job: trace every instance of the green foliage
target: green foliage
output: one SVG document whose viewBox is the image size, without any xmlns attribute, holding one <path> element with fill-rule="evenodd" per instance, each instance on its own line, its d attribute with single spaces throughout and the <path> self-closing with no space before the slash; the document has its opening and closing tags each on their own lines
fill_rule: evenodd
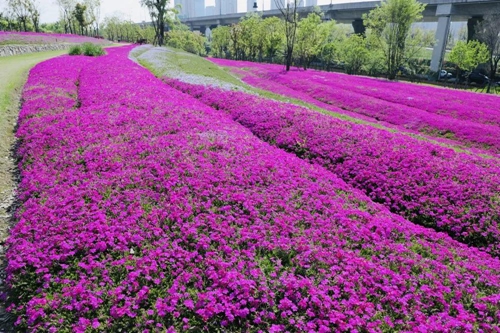
<svg viewBox="0 0 500 333">
<path fill-rule="evenodd" d="M 352 26 L 344 24 L 337 24 L 332 20 L 322 23 L 322 25 L 327 32 L 327 37 L 324 43 L 321 47 L 321 51 L 317 56 L 317 58 L 324 62 L 327 68 L 335 64 L 340 61 L 338 52 L 340 44 L 352 33 Z"/>
<path fill-rule="evenodd" d="M 434 33 L 431 31 L 426 31 L 422 29 L 418 28 L 412 28 L 409 33 L 406 39 L 406 46 L 404 56 L 404 63 L 410 62 L 416 58 L 421 58 L 423 55 L 426 47 L 433 47 L 435 43 Z"/>
<path fill-rule="evenodd" d="M 368 51 L 370 55 L 367 60 L 365 67 L 366 74 L 373 76 L 378 76 L 382 75 L 387 72 L 387 68 L 386 59 L 384 52 L 380 47 L 379 38 L 370 30 L 366 30 L 366 46 Z"/>
<path fill-rule="evenodd" d="M 80 45 L 75 45 L 71 47 L 69 51 L 69 55 L 76 55 L 95 56 L 100 56 L 105 54 L 104 50 L 103 49 L 100 45 L 89 43 L 84 43 Z"/>
<path fill-rule="evenodd" d="M 296 40 L 296 45 L 294 49 L 294 53 L 296 57 L 302 65 L 303 68 L 306 69 L 311 60 L 321 52 L 322 46 L 328 38 L 328 30 L 326 29 L 327 25 L 322 24 L 322 13 L 312 12 L 305 18 L 299 21 Z"/>
<path fill-rule="evenodd" d="M 240 43 L 239 43 L 243 58 L 250 59 L 261 59 L 264 46 L 264 40 L 262 37 L 264 32 L 262 28 L 262 17 L 257 13 L 250 13 L 245 16 L 241 21 L 239 25 L 240 27 L 239 31 L 240 35 Z"/>
<path fill-rule="evenodd" d="M 169 46 L 189 52 L 201 56 L 206 55 L 205 44 L 205 37 L 198 32 L 194 32 L 184 29 L 178 30 L 173 30 L 167 33 L 166 44 Z"/>
<path fill-rule="evenodd" d="M 40 13 L 37 2 L 34 0 L 7 0 L 6 3 L 10 18 L 7 18 L 7 26 L 12 30 L 17 29 L 25 31 L 39 31 L 39 27 Z"/>
<path fill-rule="evenodd" d="M 360 35 L 354 34 L 345 39 L 340 45 L 339 50 L 339 55 L 340 59 L 344 62 L 346 71 L 349 74 L 356 74 L 360 73 L 362 69 L 368 61 L 370 54 L 366 46 L 365 37 Z"/>
<path fill-rule="evenodd" d="M 212 30 L 212 34 L 211 51 L 212 55 L 219 58 L 226 58 L 230 53 L 230 32 L 231 28 L 227 26 L 220 26 Z"/>
<path fill-rule="evenodd" d="M 486 45 L 478 41 L 473 40 L 468 42 L 458 41 L 454 47 L 451 51 L 449 55 L 449 60 L 455 64 L 458 69 L 465 71 L 471 71 L 475 69 L 479 64 L 486 63 L 489 59 L 489 53 L 488 49 Z"/>
<path fill-rule="evenodd" d="M 81 34 L 83 35 L 84 34 L 84 30 L 88 24 L 87 20 L 86 19 L 86 12 L 87 8 L 86 6 L 79 3 L 77 3 L 74 10 L 73 14 L 75 18 L 79 25 Z"/>
<path fill-rule="evenodd" d="M 499 62 L 500 62 L 500 13 L 485 15 L 483 22 L 482 20 L 476 27 L 476 37 L 487 46 L 489 53 L 489 75 L 491 80 L 488 85 L 487 92 L 490 93 L 491 83 L 495 78 Z"/>
<path fill-rule="evenodd" d="M 373 34 L 377 37 L 379 44 L 385 55 L 387 66 L 387 74 L 389 79 L 394 79 L 400 67 L 404 64 L 407 47 L 407 39 L 413 22 L 421 19 L 425 5 L 420 3 L 415 0 L 385 0 L 380 6 L 373 10 L 367 15 L 363 16 L 365 25 L 372 30 Z"/>
<path fill-rule="evenodd" d="M 153 43 L 155 38 L 155 32 L 153 27 L 148 25 L 143 27 L 134 23 L 133 21 L 129 20 L 124 20 L 117 16 L 108 16 L 104 18 L 102 32 L 105 38 L 112 41 L 117 40 L 129 42 L 135 42 L 139 39 L 147 39 L 149 43 Z"/>
<path fill-rule="evenodd" d="M 155 33 L 155 38 L 154 43 L 160 46 L 164 46 L 165 28 L 166 24 L 172 27 L 173 23 L 173 18 L 177 12 L 175 8 L 173 9 L 169 8 L 170 0 L 140 0 L 141 6 L 142 6 L 147 8 L 149 12 L 154 29 Z"/>
<path fill-rule="evenodd" d="M 64 33 L 64 29 L 60 21 L 53 23 L 43 23 L 40 25 L 40 29 L 42 32 L 49 33 Z"/>
<path fill-rule="evenodd" d="M 95 44 L 89 43 L 85 43 L 83 44 L 82 45 L 83 55 L 88 56 L 100 56 L 105 54 L 104 50 L 103 50 L 102 46 Z"/>
<path fill-rule="evenodd" d="M 5 14 L 0 12 L 0 31 L 4 31 L 8 30 L 9 26 L 9 21 L 6 15 Z"/>
<path fill-rule="evenodd" d="M 264 56 L 272 59 L 277 56 L 279 50 L 283 49 L 285 40 L 284 39 L 283 31 L 284 29 L 283 22 L 280 18 L 276 17 L 270 17 L 263 20 L 262 23 L 261 35 L 260 37 L 264 43 Z"/>
<path fill-rule="evenodd" d="M 82 46 L 80 45 L 74 45 L 70 47 L 69 51 L 69 55 L 81 55 L 83 53 Z"/>
<path fill-rule="evenodd" d="M 328 69 L 328 67 L 333 65 L 337 59 L 338 55 L 338 42 L 330 42 L 323 45 L 322 48 L 321 52 L 318 56 L 326 65 Z"/>
</svg>

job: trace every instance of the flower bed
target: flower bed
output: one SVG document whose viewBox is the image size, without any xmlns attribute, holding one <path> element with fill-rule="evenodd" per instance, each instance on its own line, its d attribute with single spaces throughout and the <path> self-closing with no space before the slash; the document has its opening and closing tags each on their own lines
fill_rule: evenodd
<svg viewBox="0 0 500 333">
<path fill-rule="evenodd" d="M 297 106 L 269 100 L 248 94 L 192 85 L 175 80 L 164 79 L 171 85 L 198 98 L 208 105 L 226 111 L 235 120 L 251 130 L 258 137 L 303 158 L 325 167 L 353 186 L 364 191 L 373 200 L 383 204 L 393 211 L 416 223 L 447 232 L 454 238 L 469 245 L 485 248 L 494 255 L 499 255 L 500 230 L 498 222 L 500 218 L 500 163 L 495 159 L 488 160 L 469 155 L 403 135 L 373 128 L 366 125 L 355 124 Z"/>
<path fill-rule="evenodd" d="M 79 43 L 90 42 L 96 44 L 108 44 L 111 43 L 107 40 L 84 36 L 69 34 L 44 33 L 26 32 L 16 32 L 0 31 L 0 45 L 5 44 L 42 44 L 65 43 Z"/>
<path fill-rule="evenodd" d="M 20 119 L 21 206 L 17 213 L 18 222 L 8 241 L 8 280 L 11 287 L 12 311 L 19 315 L 18 328 L 30 332 L 118 332 L 197 331 L 286 332 L 418 331 L 434 332 L 484 330 L 497 330 L 500 283 L 500 262 L 484 253 L 463 246 L 443 234 L 411 224 L 377 205 L 323 168 L 308 163 L 263 142 L 228 117 L 163 84 L 143 68 L 126 59 L 130 48 L 110 49 L 107 56 L 85 61 L 79 78 L 78 107 Z M 58 86 L 67 87 L 54 78 L 52 85 L 45 85 L 47 96 Z M 23 115 L 36 115 L 36 111 L 23 106 Z M 33 78 L 28 85 L 26 95 L 37 82 Z M 30 73 L 35 78 L 40 66 Z"/>
<path fill-rule="evenodd" d="M 355 113 L 373 120 L 380 121 L 396 126 L 402 130 L 412 130 L 436 137 L 449 139 L 466 146 L 489 150 L 496 154 L 500 153 L 500 129 L 497 125 L 500 120 L 500 112 L 492 110 L 488 112 L 483 109 L 479 110 L 472 108 L 462 107 L 459 111 L 454 107 L 445 110 L 443 103 L 437 103 L 441 107 L 432 111 L 401 104 L 401 100 L 406 93 L 399 91 L 404 91 L 409 84 L 399 84 L 379 93 L 378 89 L 388 83 L 378 80 L 363 79 L 364 86 L 358 87 L 360 79 L 353 77 L 352 82 L 345 80 L 337 80 L 331 72 L 329 76 L 323 72 L 311 71 L 293 71 L 285 74 L 281 71 L 281 67 L 247 62 L 241 63 L 227 60 L 211 59 L 216 63 L 229 66 L 248 67 L 257 73 L 258 78 L 245 81 L 263 88 L 269 87 L 274 88 L 274 92 L 283 93 L 294 98 L 294 91 L 307 95 L 322 103 L 324 108 L 337 112 L 347 111 L 348 116 Z M 289 89 L 281 89 L 275 86 L 266 84 L 268 80 L 284 86 Z M 416 103 L 426 104 L 425 99 L 418 95 Z M 380 99 L 385 96 L 389 93 L 396 97 Z M 440 91 L 440 88 L 427 88 Z M 427 103 L 430 102 L 427 96 Z"/>
</svg>

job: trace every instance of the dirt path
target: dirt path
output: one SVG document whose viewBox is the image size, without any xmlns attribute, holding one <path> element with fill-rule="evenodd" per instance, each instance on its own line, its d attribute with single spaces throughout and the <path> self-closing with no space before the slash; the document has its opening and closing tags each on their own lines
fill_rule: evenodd
<svg viewBox="0 0 500 333">
<path fill-rule="evenodd" d="M 64 50 L 27 54 L 0 58 L 0 267 L 4 267 L 5 263 L 4 256 L 4 243 L 7 237 L 12 213 L 10 208 L 14 201 L 16 184 L 16 166 L 12 155 L 12 151 L 15 141 L 14 131 L 17 121 L 19 110 L 19 103 L 21 90 L 26 80 L 30 68 L 40 62 L 65 53 L 67 52 Z M 4 305 L 0 303 L 0 333 L 12 332 L 12 322 L 10 316 L 5 311 Z M 2 268 L 0 271 L 0 293 L 4 292 L 4 272 Z"/>
</svg>

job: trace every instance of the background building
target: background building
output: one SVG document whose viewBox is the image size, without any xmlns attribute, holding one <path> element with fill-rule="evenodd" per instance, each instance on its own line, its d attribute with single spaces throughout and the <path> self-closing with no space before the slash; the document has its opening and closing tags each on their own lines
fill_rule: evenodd
<svg viewBox="0 0 500 333">
<path fill-rule="evenodd" d="M 271 9 L 278 9 L 277 3 L 281 5 L 281 8 L 283 8 L 285 4 L 285 0 L 270 0 L 271 4 Z"/>
<path fill-rule="evenodd" d="M 238 11 L 237 0 L 216 0 L 215 4 L 216 12 L 222 14 L 222 15 L 226 14 L 237 13 Z"/>
<path fill-rule="evenodd" d="M 174 3 L 175 6 L 180 5 L 181 7 L 179 15 L 182 18 L 189 18 L 194 17 L 205 16 L 205 0 L 175 0 Z"/>
</svg>

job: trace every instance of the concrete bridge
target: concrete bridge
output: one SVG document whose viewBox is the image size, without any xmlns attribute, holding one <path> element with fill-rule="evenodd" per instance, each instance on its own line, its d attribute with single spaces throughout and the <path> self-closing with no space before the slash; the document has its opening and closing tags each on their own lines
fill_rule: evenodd
<svg viewBox="0 0 500 333">
<path fill-rule="evenodd" d="M 440 69 L 445 50 L 447 38 L 451 21 L 467 21 L 468 29 L 469 39 L 473 37 L 475 24 L 485 15 L 491 13 L 500 13 L 500 0 L 418 0 L 426 5 L 423 15 L 423 22 L 437 22 L 436 39 L 437 42 L 434 48 L 431 63 L 431 70 L 436 71 Z M 378 1 L 361 1 L 355 2 L 346 0 L 346 3 L 342 3 L 318 6 L 325 15 L 325 20 L 334 20 L 340 23 L 352 23 L 355 33 L 364 33 L 364 27 L 362 19 L 362 15 L 377 7 L 382 2 Z M 196 17 L 183 19 L 182 22 L 187 25 L 193 30 L 197 30 L 205 32 L 206 28 L 214 28 L 220 25 L 230 25 L 238 22 L 247 13 L 235 13 L 222 15 Z M 275 9 L 261 12 L 263 17 L 280 16 L 281 14 L 279 10 Z M 313 7 L 300 7 L 298 10 L 300 16 L 305 18 L 313 9 Z"/>
</svg>

